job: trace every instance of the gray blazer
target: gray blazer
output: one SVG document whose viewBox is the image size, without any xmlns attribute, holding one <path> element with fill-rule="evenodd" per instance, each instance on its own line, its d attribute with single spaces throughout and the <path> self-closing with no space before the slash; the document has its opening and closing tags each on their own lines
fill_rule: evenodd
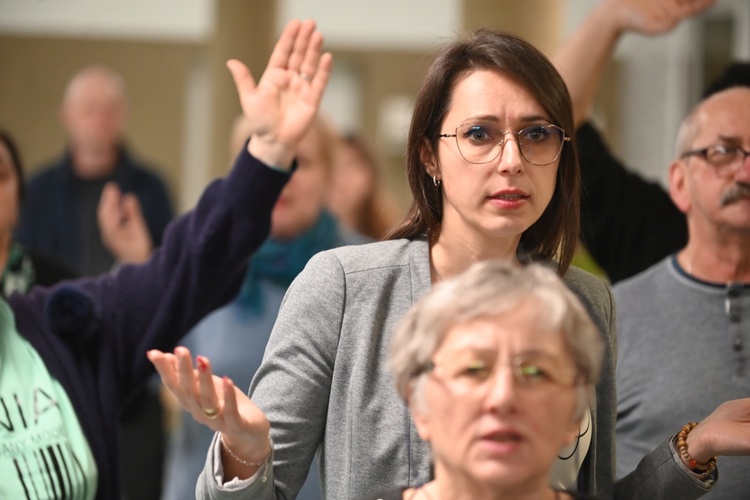
<svg viewBox="0 0 750 500">
<path fill-rule="evenodd" d="M 264 356 L 264 360 L 251 385 L 250 397 L 269 417 L 274 445 L 273 466 L 267 472 L 268 481 L 252 480 L 238 488 L 220 488 L 214 473 L 219 457 L 216 438 L 196 490 L 198 498 L 294 498 L 303 483 L 315 452 L 319 453 L 323 493 L 326 499 L 347 499 L 406 485 L 417 485 L 430 480 L 430 447 L 420 439 L 404 403 L 400 400 L 386 365 L 388 343 L 401 316 L 431 288 L 427 240 L 401 240 L 333 249 L 316 255 L 288 289 Z M 591 409 L 594 424 L 591 446 L 579 474 L 579 490 L 607 498 L 640 499 L 668 498 L 695 499 L 709 490 L 675 459 L 668 440 L 645 458 L 634 473 L 614 485 L 614 433 L 616 414 L 614 364 L 616 359 L 615 308 L 611 292 L 605 281 L 572 267 L 563 279 L 580 298 L 607 341 L 602 379 L 596 390 L 596 407 Z"/>
</svg>

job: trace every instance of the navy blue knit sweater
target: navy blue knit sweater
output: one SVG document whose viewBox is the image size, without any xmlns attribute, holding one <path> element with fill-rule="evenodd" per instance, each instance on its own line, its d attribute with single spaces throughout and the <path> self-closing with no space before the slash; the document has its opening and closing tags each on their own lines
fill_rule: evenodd
<svg viewBox="0 0 750 500">
<path fill-rule="evenodd" d="M 176 220 L 167 228 L 162 245 L 144 265 L 122 267 L 117 274 L 66 282 L 51 288 L 37 288 L 27 295 L 15 294 L 8 300 L 15 315 L 18 330 L 40 354 L 52 376 L 58 380 L 68 393 L 96 461 L 99 477 L 96 499 L 119 499 L 117 436 L 118 415 L 124 401 L 155 372 L 145 354 L 150 349 L 173 350 L 183 335 L 208 313 L 230 301 L 238 293 L 250 255 L 265 241 L 270 229 L 270 215 L 275 202 L 289 175 L 265 166 L 243 150 L 230 174 L 207 187 L 195 210 Z"/>
</svg>

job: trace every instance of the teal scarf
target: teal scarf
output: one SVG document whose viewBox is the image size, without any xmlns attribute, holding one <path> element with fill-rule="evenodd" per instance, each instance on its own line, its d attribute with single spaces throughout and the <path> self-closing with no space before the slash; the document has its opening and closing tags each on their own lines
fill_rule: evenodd
<svg viewBox="0 0 750 500">
<path fill-rule="evenodd" d="M 324 211 L 313 226 L 301 235 L 291 240 L 283 241 L 269 239 L 263 244 L 251 259 L 243 285 L 238 297 L 238 302 L 248 310 L 259 314 L 263 307 L 263 299 L 259 284 L 259 280 L 266 280 L 286 288 L 302 270 L 310 258 L 318 252 L 332 248 L 336 245 L 338 234 L 338 224 L 331 214 Z"/>
</svg>

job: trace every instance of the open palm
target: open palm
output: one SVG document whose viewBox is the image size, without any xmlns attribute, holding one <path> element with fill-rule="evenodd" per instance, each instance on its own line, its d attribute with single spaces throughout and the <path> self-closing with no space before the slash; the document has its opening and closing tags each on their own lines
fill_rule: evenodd
<svg viewBox="0 0 750 500">
<path fill-rule="evenodd" d="M 247 67 L 238 60 L 229 60 L 227 65 L 233 76 L 243 111 L 248 120 L 251 137 L 251 152 L 259 159 L 267 163 L 284 167 L 290 164 L 297 145 L 309 127 L 316 113 L 331 72 L 332 58 L 329 53 L 321 54 L 323 36 L 315 30 L 315 23 L 309 20 L 304 22 L 293 21 L 288 24 L 275 46 L 267 67 L 257 84 Z"/>
</svg>

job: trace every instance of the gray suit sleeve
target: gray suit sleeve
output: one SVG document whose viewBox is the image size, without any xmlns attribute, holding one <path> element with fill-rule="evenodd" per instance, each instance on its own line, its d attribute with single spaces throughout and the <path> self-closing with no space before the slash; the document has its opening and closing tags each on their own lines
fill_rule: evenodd
<svg viewBox="0 0 750 500">
<path fill-rule="evenodd" d="M 617 482 L 615 488 L 615 498 L 639 500 L 643 499 L 686 500 L 699 498 L 710 491 L 718 477 L 718 470 L 715 476 L 704 482 L 694 475 L 682 464 L 672 443 L 674 435 L 661 444 L 651 453 L 642 459 L 635 470 Z"/>
<path fill-rule="evenodd" d="M 223 467 L 221 463 L 220 441 L 216 432 L 208 451 L 206 463 L 203 471 L 199 477 L 196 486 L 196 499 L 207 500 L 232 500 L 258 498 L 273 498 L 273 473 L 271 465 L 273 458 L 273 452 L 268 463 L 261 466 L 253 477 L 245 480 L 234 479 L 224 486 L 226 479 L 218 477 L 223 474 Z"/>
<path fill-rule="evenodd" d="M 337 258 L 327 251 L 312 258 L 288 289 L 267 346 L 263 361 L 250 386 L 249 394 L 254 403 L 265 412 L 271 424 L 271 434 L 274 444 L 274 462 L 266 483 L 255 481 L 242 490 L 228 495 L 221 491 L 212 474 L 212 466 L 208 462 L 201 474 L 196 492 L 199 498 L 211 499 L 226 498 L 251 498 L 255 499 L 294 498 L 304 483 L 312 460 L 321 442 L 326 423 L 331 382 L 337 350 L 345 298 L 345 280 L 343 271 Z"/>
</svg>

